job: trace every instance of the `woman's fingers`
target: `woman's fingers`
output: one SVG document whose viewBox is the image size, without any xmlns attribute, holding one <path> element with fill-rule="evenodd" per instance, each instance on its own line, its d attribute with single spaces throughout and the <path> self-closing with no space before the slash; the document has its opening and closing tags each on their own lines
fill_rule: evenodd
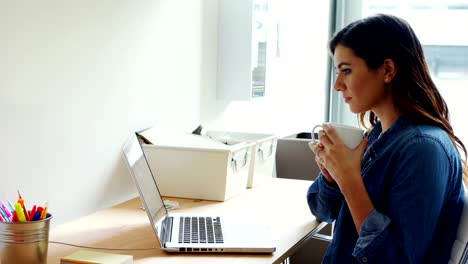
<svg viewBox="0 0 468 264">
<path fill-rule="evenodd" d="M 308 143 L 309 147 L 316 156 L 317 154 L 320 150 L 323 150 L 323 145 L 320 143 L 316 143 L 310 142 Z"/>
<path fill-rule="evenodd" d="M 323 177 L 324 175 L 325 180 L 329 182 L 330 183 L 336 182 L 335 181 L 323 164 L 322 164 L 319 162 L 317 162 L 318 165 L 320 170 L 321 170 Z"/>
<path fill-rule="evenodd" d="M 323 128 L 324 133 L 326 136 L 326 137 L 331 144 L 339 145 L 343 144 L 342 140 L 341 139 L 336 132 L 335 128 L 327 124 L 324 124 Z"/>
<path fill-rule="evenodd" d="M 328 147 L 326 146 L 331 146 L 332 144 L 332 142 L 329 137 L 327 133 L 323 130 L 322 130 L 318 132 L 319 140 L 323 147 L 326 148 Z"/>
</svg>

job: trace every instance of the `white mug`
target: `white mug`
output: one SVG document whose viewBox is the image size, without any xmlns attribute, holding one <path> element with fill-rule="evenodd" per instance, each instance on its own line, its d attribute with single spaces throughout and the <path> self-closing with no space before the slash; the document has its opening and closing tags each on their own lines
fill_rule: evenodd
<svg viewBox="0 0 468 264">
<path fill-rule="evenodd" d="M 324 123 L 326 124 L 333 127 L 335 130 L 340 139 L 343 141 L 346 146 L 352 149 L 355 149 L 359 144 L 362 140 L 365 132 L 363 129 L 352 126 L 335 123 L 329 122 L 331 123 Z M 315 144 L 319 143 L 319 140 L 314 138 L 314 136 L 316 129 L 321 128 L 323 131 L 323 126 L 324 125 L 320 124 L 313 127 L 312 132 L 312 142 Z"/>
</svg>

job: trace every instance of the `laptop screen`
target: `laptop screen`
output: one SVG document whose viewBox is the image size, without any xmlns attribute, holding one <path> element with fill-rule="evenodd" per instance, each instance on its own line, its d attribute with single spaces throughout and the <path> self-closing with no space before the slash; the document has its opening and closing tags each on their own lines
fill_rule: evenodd
<svg viewBox="0 0 468 264">
<path fill-rule="evenodd" d="M 167 211 L 164 206 L 161 196 L 152 173 L 142 149 L 136 134 L 133 134 L 127 141 L 123 148 L 123 152 L 130 172 L 134 182 L 139 192 L 141 200 L 147 213 L 153 227 L 154 229 L 157 223 L 167 215 Z"/>
</svg>

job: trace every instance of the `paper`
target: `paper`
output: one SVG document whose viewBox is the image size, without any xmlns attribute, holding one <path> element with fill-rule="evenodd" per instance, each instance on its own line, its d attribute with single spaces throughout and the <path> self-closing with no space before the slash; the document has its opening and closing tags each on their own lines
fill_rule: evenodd
<svg viewBox="0 0 468 264">
<path fill-rule="evenodd" d="M 81 250 L 73 253 L 67 256 L 61 258 L 61 264 L 80 264 L 84 263 L 91 264 L 133 264 L 133 256 L 129 255 L 125 255 L 109 253 L 100 252 L 94 251 Z"/>
</svg>

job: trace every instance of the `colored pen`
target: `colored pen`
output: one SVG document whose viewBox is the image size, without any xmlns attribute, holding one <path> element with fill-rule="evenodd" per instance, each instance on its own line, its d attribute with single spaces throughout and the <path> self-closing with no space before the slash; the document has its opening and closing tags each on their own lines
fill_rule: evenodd
<svg viewBox="0 0 468 264">
<path fill-rule="evenodd" d="M 10 211 L 7 207 L 3 201 L 0 201 L 0 205 L 3 210 L 8 218 L 11 219 L 13 215 L 12 215 Z"/>
<path fill-rule="evenodd" d="M 37 221 L 41 220 L 41 213 L 38 212 L 40 211 L 36 212 L 36 214 L 34 214 L 33 221 Z"/>
<path fill-rule="evenodd" d="M 11 212 L 13 213 L 15 210 L 14 206 L 11 202 L 10 200 L 7 201 L 10 211 Z"/>
<path fill-rule="evenodd" d="M 28 221 L 32 221 L 33 218 L 35 214 L 37 209 L 35 204 L 34 206 L 33 204 L 33 207 L 29 215 Z"/>
<path fill-rule="evenodd" d="M 17 213 L 15 210 L 13 213 L 13 217 L 12 222 L 19 222 Z"/>
<path fill-rule="evenodd" d="M 27 220 L 29 217 L 29 215 L 24 204 L 24 200 L 21 195 L 19 191 L 20 190 L 17 190 L 18 194 L 19 197 L 17 202 L 21 204 L 24 214 Z M 15 207 L 16 209 L 16 204 Z"/>
<path fill-rule="evenodd" d="M 0 207 L 0 214 L 5 221 L 9 222 L 10 219 L 4 211 L 3 208 Z"/>
<path fill-rule="evenodd" d="M 46 218 L 48 206 L 48 202 L 46 202 L 42 212 L 41 215 L 40 220 L 42 220 Z"/>
<path fill-rule="evenodd" d="M 39 208 L 38 206 L 35 214 L 33 217 L 32 221 L 36 221 L 40 220 L 43 209 L 43 208 L 39 206 Z"/>
<path fill-rule="evenodd" d="M 15 206 L 16 211 L 18 218 L 19 222 L 26 222 L 26 217 L 24 213 L 23 209 L 20 203 L 16 203 Z"/>
<path fill-rule="evenodd" d="M 4 221 L 5 223 L 6 221 L 2 215 L 0 213 L 0 222 Z"/>
<path fill-rule="evenodd" d="M 41 216 L 41 214 L 38 210 L 33 217 L 32 220 L 32 221 L 36 221 L 40 220 Z"/>
</svg>

